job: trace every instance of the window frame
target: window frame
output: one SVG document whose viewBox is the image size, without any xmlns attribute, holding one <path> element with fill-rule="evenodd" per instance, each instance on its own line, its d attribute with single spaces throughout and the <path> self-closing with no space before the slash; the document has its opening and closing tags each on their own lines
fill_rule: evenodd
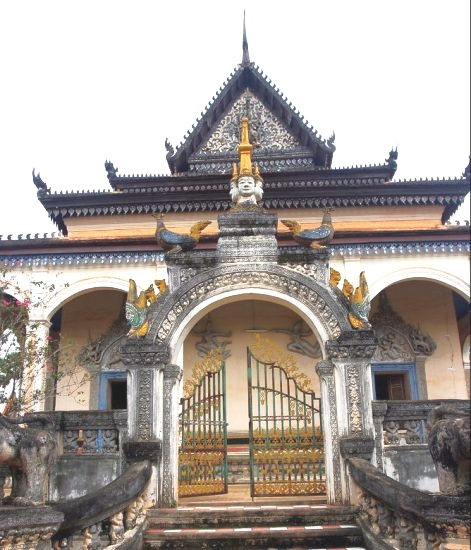
<svg viewBox="0 0 471 550">
<path fill-rule="evenodd" d="M 371 368 L 373 400 L 377 400 L 376 395 L 375 374 L 390 374 L 394 375 L 407 374 L 408 386 L 410 400 L 419 400 L 419 392 L 418 381 L 415 363 L 372 363 Z"/>
<path fill-rule="evenodd" d="M 102 372 L 100 375 L 99 389 L 98 408 L 100 410 L 114 410 L 110 408 L 111 403 L 109 403 L 108 393 L 109 383 L 115 381 L 120 381 L 127 380 L 127 371 L 109 371 L 107 372 Z M 125 408 L 120 410 L 126 410 Z"/>
</svg>

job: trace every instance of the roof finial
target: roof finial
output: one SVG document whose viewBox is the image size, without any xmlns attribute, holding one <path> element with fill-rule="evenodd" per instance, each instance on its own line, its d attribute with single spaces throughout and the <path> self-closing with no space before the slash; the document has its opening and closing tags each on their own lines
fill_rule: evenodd
<svg viewBox="0 0 471 550">
<path fill-rule="evenodd" d="M 239 154 L 239 166 L 235 162 L 233 168 L 232 181 L 237 181 L 239 177 L 248 176 L 253 177 L 258 181 L 264 182 L 260 173 L 260 171 L 257 165 L 252 163 L 252 154 L 253 146 L 250 142 L 250 137 L 249 120 L 247 116 L 242 116 L 241 123 L 240 143 L 238 148 Z"/>
<path fill-rule="evenodd" d="M 243 49 L 242 66 L 248 66 L 250 63 L 250 58 L 249 54 L 248 43 L 246 33 L 245 15 L 245 11 L 244 9 L 243 28 Z"/>
</svg>

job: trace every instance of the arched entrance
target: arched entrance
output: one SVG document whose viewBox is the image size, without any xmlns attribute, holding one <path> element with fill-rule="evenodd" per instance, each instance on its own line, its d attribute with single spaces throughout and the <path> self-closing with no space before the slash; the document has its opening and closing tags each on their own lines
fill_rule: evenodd
<svg viewBox="0 0 471 550">
<path fill-rule="evenodd" d="M 320 382 L 313 366 L 322 358 L 323 350 L 307 323 L 293 310 L 261 294 L 252 295 L 248 301 L 243 294 L 222 299 L 200 320 L 194 324 L 183 345 L 183 393 L 180 417 L 179 497 L 222 492 L 227 491 L 227 484 L 250 488 L 252 496 L 318 494 L 325 493 L 322 427 L 320 405 Z"/>
<path fill-rule="evenodd" d="M 188 271 L 188 265 L 169 267 L 171 290 L 152 310 L 149 332 L 144 340 L 129 340 L 123 348 L 123 360 L 129 371 L 129 392 L 132 397 L 128 409 L 130 439 L 149 449 L 150 441 L 162 442 L 161 466 L 156 466 L 156 478 L 160 475 L 161 482 L 156 482 L 156 497 L 161 505 L 170 505 L 176 501 L 178 484 L 178 408 L 184 351 L 182 344 L 194 326 L 217 306 L 241 297 L 249 298 L 265 296 L 265 300 L 285 304 L 288 309 L 295 311 L 320 340 L 324 359 L 317 364 L 316 369 L 321 381 L 323 427 L 325 434 L 326 493 L 329 502 L 348 502 L 350 491 L 343 457 L 353 453 L 371 457 L 373 446 L 371 408 L 370 358 L 374 350 L 374 339 L 370 330 L 352 330 L 348 320 L 348 309 L 328 282 L 325 251 L 303 254 L 304 266 L 271 263 L 223 265 L 209 269 Z"/>
</svg>

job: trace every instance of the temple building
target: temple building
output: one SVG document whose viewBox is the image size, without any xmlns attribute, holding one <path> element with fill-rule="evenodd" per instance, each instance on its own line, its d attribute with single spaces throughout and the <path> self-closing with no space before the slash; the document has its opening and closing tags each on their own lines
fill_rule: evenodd
<svg viewBox="0 0 471 550">
<path fill-rule="evenodd" d="M 39 341 L 69 342 L 67 352 L 60 348 L 50 372 L 74 372 L 54 379 L 38 366 L 34 385 L 46 397 L 34 403 L 34 411 L 66 411 L 60 463 L 51 483 L 50 498 L 58 499 L 70 492 L 66 472 L 73 476 L 78 497 L 95 484 L 105 485 L 124 471 L 120 442 L 136 443 L 135 455 L 155 442 L 151 497 L 155 506 L 171 506 L 187 496 L 227 492 L 230 485 L 246 485 L 252 496 L 324 495 L 328 504 L 354 503 L 351 474 L 345 464 L 347 457 L 364 456 L 390 477 L 417 490 L 438 491 L 437 479 L 425 450 L 424 429 L 427 413 L 440 401 L 470 399 L 469 274 L 469 226 L 449 223 L 470 188 L 471 171 L 465 160 L 450 179 L 395 180 L 399 152 L 393 149 L 367 166 L 334 167 L 335 135 L 323 139 L 251 59 L 244 38 L 243 58 L 178 147 L 166 142 L 169 175 L 124 175 L 109 159 L 104 162 L 109 191 L 56 193 L 34 174 L 38 199 L 59 230 L 55 236 L 0 240 L 0 258 L 11 299 L 23 300 L 23 291 L 38 305 L 29 313 Z M 287 476 L 283 463 L 274 483 L 266 472 L 274 465 L 259 454 L 270 451 L 277 456 L 296 449 L 305 472 Z M 84 481 L 83 453 L 102 455 L 94 477 Z M 194 479 L 194 449 L 204 456 L 212 472 Z M 414 445 L 415 459 L 407 462 L 403 451 Z"/>
</svg>

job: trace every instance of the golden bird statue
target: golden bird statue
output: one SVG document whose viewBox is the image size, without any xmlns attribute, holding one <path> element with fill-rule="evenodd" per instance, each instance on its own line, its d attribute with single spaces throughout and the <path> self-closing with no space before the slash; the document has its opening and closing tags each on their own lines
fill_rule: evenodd
<svg viewBox="0 0 471 550">
<path fill-rule="evenodd" d="M 172 232 L 166 228 L 163 219 L 163 215 L 155 216 L 157 220 L 157 225 L 155 233 L 155 236 L 158 243 L 165 251 L 172 253 L 184 252 L 194 249 L 199 240 L 202 231 L 213 222 L 207 220 L 197 222 L 191 227 L 189 235 Z"/>
<path fill-rule="evenodd" d="M 364 271 L 360 273 L 359 282 L 359 286 L 354 289 L 352 285 L 345 279 L 342 291 L 349 301 L 350 309 L 348 316 L 349 321 L 353 328 L 357 329 L 364 328 L 370 328 L 371 326 L 368 319 L 371 307 L 369 290 L 366 279 L 365 273 Z"/>
<path fill-rule="evenodd" d="M 330 210 L 324 210 L 322 221 L 320 226 L 316 228 L 303 230 L 298 221 L 283 219 L 280 222 L 289 228 L 295 241 L 303 246 L 313 248 L 324 248 L 332 241 L 334 234 L 334 229 L 331 217 Z"/>
<path fill-rule="evenodd" d="M 132 337 L 144 337 L 147 333 L 149 328 L 148 317 L 148 309 L 149 305 L 156 302 L 168 290 L 166 280 L 156 280 L 154 281 L 159 291 L 157 295 L 152 283 L 148 288 L 137 295 L 137 287 L 134 279 L 129 279 L 129 286 L 127 298 L 125 306 L 125 313 L 126 319 L 131 326 L 127 336 Z"/>
</svg>

